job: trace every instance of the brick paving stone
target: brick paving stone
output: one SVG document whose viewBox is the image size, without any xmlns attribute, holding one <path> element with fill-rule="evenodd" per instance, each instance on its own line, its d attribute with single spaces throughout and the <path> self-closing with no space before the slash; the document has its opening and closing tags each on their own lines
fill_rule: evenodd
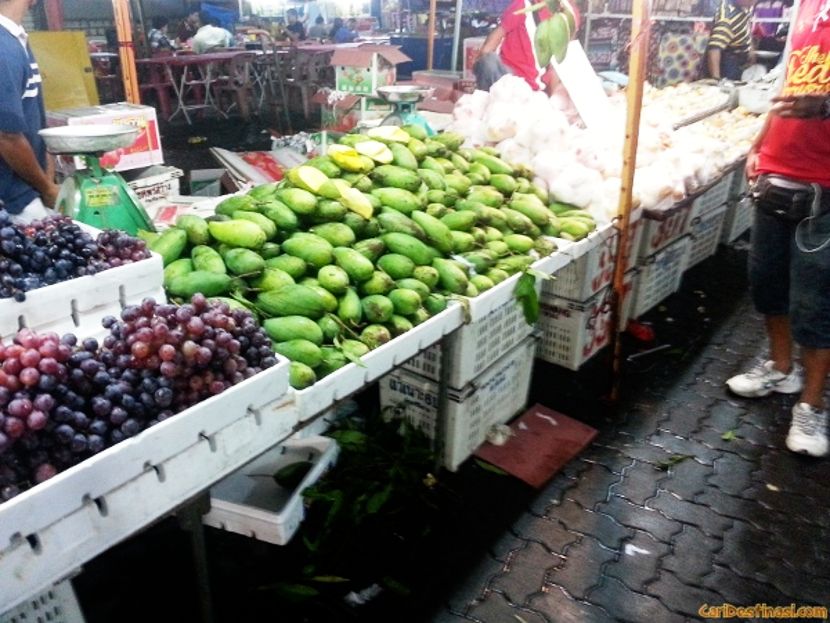
<svg viewBox="0 0 830 623">
<path fill-rule="evenodd" d="M 773 548 L 773 542 L 767 533 L 756 529 L 748 523 L 736 520 L 731 527 L 723 535 L 723 547 L 715 555 L 714 561 L 718 564 L 725 566 L 742 576 L 762 582 L 769 583 L 770 573 L 777 566 L 782 555 L 787 554 L 779 548 Z"/>
<path fill-rule="evenodd" d="M 612 517 L 620 524 L 646 532 L 658 540 L 668 543 L 673 535 L 679 532 L 682 528 L 682 524 L 667 518 L 655 510 L 642 506 L 633 504 L 617 496 L 613 496 L 609 502 L 600 505 L 599 511 Z"/>
<path fill-rule="evenodd" d="M 526 541 L 534 541 L 540 543 L 553 553 L 564 554 L 567 546 L 579 540 L 580 534 L 569 530 L 558 519 L 547 517 L 541 518 L 526 514 L 513 525 L 513 530 Z"/>
<path fill-rule="evenodd" d="M 679 405 L 668 410 L 665 418 L 661 420 L 659 427 L 660 431 L 666 432 L 683 437 L 690 437 L 694 431 L 700 427 L 702 416 L 706 412 L 699 412 L 691 411 L 686 405 Z"/>
<path fill-rule="evenodd" d="M 702 464 L 693 459 L 687 459 L 671 466 L 661 483 L 661 488 L 677 495 L 686 500 L 693 500 L 697 494 L 703 491 L 706 486 L 706 479 L 713 474 L 713 467 Z"/>
<path fill-rule="evenodd" d="M 452 612 L 448 609 L 444 609 L 433 615 L 430 619 L 431 623 L 462 623 L 468 621 L 474 620 L 459 613 Z"/>
<path fill-rule="evenodd" d="M 656 495 L 660 481 L 666 477 L 666 472 L 648 463 L 633 461 L 632 465 L 625 470 L 622 481 L 613 485 L 610 491 L 615 495 L 620 496 L 636 504 L 642 505 L 650 498 Z"/>
<path fill-rule="evenodd" d="M 611 472 L 617 474 L 622 474 L 625 469 L 633 463 L 633 459 L 631 459 L 619 451 L 615 449 L 599 445 L 591 445 L 579 459 L 584 462 L 601 465 Z"/>
<path fill-rule="evenodd" d="M 774 449 L 779 447 L 778 442 L 779 434 L 770 426 L 763 428 L 754 425 L 744 421 L 733 431 L 737 437 L 757 446 Z"/>
<path fill-rule="evenodd" d="M 667 608 L 656 598 L 651 596 L 633 592 L 616 579 L 606 577 L 598 587 L 591 591 L 588 600 L 602 607 L 614 615 L 617 620 L 632 623 L 658 622 L 663 623 L 679 623 L 685 620 L 683 616 L 672 612 Z"/>
<path fill-rule="evenodd" d="M 568 477 L 561 473 L 550 481 L 532 502 L 529 509 L 531 513 L 541 516 L 546 516 L 551 506 L 561 503 L 567 490 L 574 487 L 579 483 L 579 479 Z"/>
<path fill-rule="evenodd" d="M 578 542 L 569 548 L 567 557 L 563 564 L 547 572 L 546 583 L 560 586 L 573 596 L 581 599 L 586 597 L 588 591 L 598 583 L 601 576 L 603 564 L 615 558 L 615 551 L 602 546 L 600 542 L 586 535 Z"/>
<path fill-rule="evenodd" d="M 724 455 L 715 460 L 714 469 L 714 474 L 709 477 L 708 483 L 717 487 L 727 494 L 738 495 L 747 489 L 753 484 L 751 476 L 753 471 L 756 469 L 756 465 L 740 458 L 735 455 Z"/>
<path fill-rule="evenodd" d="M 707 507 L 675 498 L 670 493 L 661 491 L 656 497 L 648 502 L 647 507 L 657 510 L 675 521 L 697 526 L 701 531 L 710 536 L 719 536 L 732 525 L 732 521 L 719 515 Z"/>
<path fill-rule="evenodd" d="M 574 599 L 559 587 L 549 587 L 542 594 L 533 595 L 528 602 L 528 606 L 536 610 L 550 614 L 551 620 L 557 623 L 610 623 L 614 620 L 605 610 L 591 603 Z"/>
<path fill-rule="evenodd" d="M 475 601 L 482 598 L 489 590 L 488 585 L 492 578 L 504 571 L 504 564 L 487 555 L 483 555 L 464 575 L 459 581 L 459 585 L 452 593 L 448 601 L 449 609 L 456 612 L 464 612 L 469 605 Z"/>
<path fill-rule="evenodd" d="M 589 468 L 582 473 L 580 485 L 565 492 L 566 499 L 575 501 L 585 508 L 592 509 L 599 503 L 607 500 L 610 487 L 622 479 L 621 474 L 610 471 L 604 466 L 594 463 L 589 463 Z"/>
<path fill-rule="evenodd" d="M 761 529 L 769 530 L 771 524 L 781 523 L 787 516 L 777 511 L 766 508 L 759 503 L 751 492 L 747 492 L 741 497 L 729 495 L 717 488 L 709 486 L 695 498 L 695 502 L 708 507 L 720 515 L 745 521 Z"/>
<path fill-rule="evenodd" d="M 811 498 L 807 492 L 801 494 L 793 493 L 772 487 L 756 485 L 743 493 L 743 497 L 755 500 L 762 508 L 785 513 L 789 519 L 822 527 L 830 523 L 830 509 L 820 502 L 821 498 Z"/>
<path fill-rule="evenodd" d="M 708 411 L 707 416 L 703 419 L 703 423 L 721 433 L 732 430 L 737 429 L 746 413 L 746 409 L 726 401 L 722 401 L 715 405 Z"/>
<path fill-rule="evenodd" d="M 730 569 L 721 565 L 715 564 L 712 571 L 702 579 L 704 587 L 717 592 L 728 602 L 734 604 L 753 604 L 757 603 L 778 604 L 786 604 L 791 602 L 786 596 L 773 586 L 762 583 L 740 576 Z"/>
<path fill-rule="evenodd" d="M 528 596 L 541 590 L 545 583 L 546 573 L 555 566 L 563 564 L 562 558 L 548 552 L 545 547 L 538 543 L 528 542 L 524 547 L 511 553 L 504 571 L 493 577 L 489 585 L 492 590 L 502 592 L 513 603 L 524 603 Z"/>
<path fill-rule="evenodd" d="M 718 594 L 703 588 L 689 586 L 683 583 L 671 571 L 661 571 L 659 579 L 648 586 L 648 593 L 658 598 L 662 604 L 672 611 L 693 617 L 697 616 L 701 606 L 705 604 L 713 605 L 722 601 Z"/>
<path fill-rule="evenodd" d="M 746 439 L 740 437 L 736 430 L 732 439 L 724 439 L 722 433 L 712 428 L 704 427 L 694 433 L 694 439 L 699 442 L 708 447 L 726 454 L 733 454 L 750 461 L 757 461 L 765 453 L 769 452 L 770 448 L 764 445 L 758 445 Z"/>
<path fill-rule="evenodd" d="M 792 600 L 808 604 L 818 604 L 827 606 L 830 601 L 830 580 L 826 577 L 816 577 L 808 572 L 791 568 L 788 560 L 783 560 L 769 575 L 769 582 Z"/>
<path fill-rule="evenodd" d="M 633 591 L 644 593 L 648 583 L 656 579 L 660 575 L 658 571 L 662 558 L 670 553 L 670 546 L 657 540 L 642 531 L 635 531 L 635 535 L 631 538 L 624 541 L 617 557 L 605 566 L 604 574 L 619 580 Z"/>
<path fill-rule="evenodd" d="M 621 524 L 616 518 L 600 512 L 591 511 L 572 501 L 566 501 L 552 513 L 551 517 L 563 523 L 570 532 L 589 535 L 597 540 L 609 549 L 618 549 L 622 540 L 632 534 L 631 529 Z"/>
<path fill-rule="evenodd" d="M 651 444 L 646 441 L 627 439 L 621 436 L 620 440 L 614 443 L 608 444 L 608 447 L 615 449 L 631 459 L 658 465 L 666 461 L 672 456 L 670 452 L 659 447 Z"/>
<path fill-rule="evenodd" d="M 528 623 L 550 623 L 550 619 L 542 614 L 510 603 L 505 596 L 497 593 L 491 593 L 483 601 L 472 606 L 468 612 L 469 616 L 482 623 L 500 623 L 524 621 Z"/>
<path fill-rule="evenodd" d="M 649 443 L 662 449 L 672 455 L 691 456 L 697 461 L 711 466 L 717 458 L 721 456 L 721 452 L 711 449 L 696 441 L 679 437 L 670 433 L 660 432 L 649 438 Z"/>
<path fill-rule="evenodd" d="M 817 464 L 822 463 L 811 458 L 784 451 L 778 453 L 768 453 L 761 457 L 759 470 L 754 473 L 754 477 L 760 484 L 771 483 L 780 490 L 798 495 L 805 495 L 809 489 L 810 497 L 817 497 L 826 500 L 830 499 L 830 479 L 826 475 L 828 470 Z M 818 471 L 824 468 L 824 478 L 812 476 Z"/>
<path fill-rule="evenodd" d="M 492 558 L 502 563 L 506 562 L 511 552 L 524 547 L 527 541 L 523 538 L 521 534 L 507 531 L 495 540 L 488 549 L 488 552 Z M 532 514 L 526 514 L 520 519 L 529 521 L 536 519 Z"/>
<path fill-rule="evenodd" d="M 673 539 L 671 554 L 662 559 L 661 566 L 664 570 L 672 571 L 684 583 L 697 586 L 702 585 L 703 577 L 711 571 L 715 553 L 722 548 L 722 540 L 707 536 L 694 526 L 686 525 Z"/>
</svg>

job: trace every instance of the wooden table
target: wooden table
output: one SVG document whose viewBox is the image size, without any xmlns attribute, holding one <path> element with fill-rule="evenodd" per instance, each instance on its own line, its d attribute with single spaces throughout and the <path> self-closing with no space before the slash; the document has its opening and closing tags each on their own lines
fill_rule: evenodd
<svg viewBox="0 0 830 623">
<path fill-rule="evenodd" d="M 171 113 L 162 109 L 162 113 L 169 122 L 181 112 L 190 125 L 192 122 L 190 111 L 212 109 L 222 116 L 227 117 L 226 113 L 219 108 L 212 90 L 217 81 L 221 66 L 235 63 L 242 59 L 250 62 L 256 55 L 256 51 L 240 50 L 230 50 L 203 54 L 172 54 L 137 60 L 137 65 L 148 69 L 150 77 L 149 86 L 163 85 L 171 87 L 176 97 L 177 103 L 176 109 Z M 195 103 L 187 101 L 189 93 L 194 93 L 196 99 Z"/>
</svg>

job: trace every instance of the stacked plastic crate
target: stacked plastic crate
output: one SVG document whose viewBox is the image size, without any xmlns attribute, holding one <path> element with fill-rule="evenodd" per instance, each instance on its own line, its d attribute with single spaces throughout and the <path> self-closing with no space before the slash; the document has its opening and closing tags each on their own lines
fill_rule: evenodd
<svg viewBox="0 0 830 623">
<path fill-rule="evenodd" d="M 730 171 L 707 190 L 696 197 L 693 202 L 690 230 L 691 244 L 686 269 L 691 268 L 716 253 L 728 208 L 728 202 L 734 176 L 734 171 Z"/>
<path fill-rule="evenodd" d="M 727 244 L 733 242 L 751 227 L 753 212 L 753 208 L 751 200 L 745 197 L 748 189 L 747 182 L 744 172 L 745 162 L 741 162 L 735 169 L 730 186 L 726 215 L 721 234 L 720 243 Z"/>
<path fill-rule="evenodd" d="M 601 240 L 594 246 L 543 284 L 541 298 L 539 327 L 541 332 L 541 338 L 536 357 L 545 361 L 574 370 L 579 368 L 611 341 L 611 328 L 613 295 L 612 286 L 619 234 L 612 225 L 603 230 Z M 625 283 L 627 293 L 623 316 L 620 320 L 620 328 L 626 327 L 629 314 L 634 277 L 634 264 L 643 229 L 643 219 L 637 219 L 632 225 Z"/>
</svg>

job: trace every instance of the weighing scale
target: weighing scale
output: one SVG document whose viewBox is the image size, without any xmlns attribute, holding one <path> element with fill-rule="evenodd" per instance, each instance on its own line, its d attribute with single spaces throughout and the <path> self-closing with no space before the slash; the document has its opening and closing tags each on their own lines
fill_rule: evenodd
<svg viewBox="0 0 830 623">
<path fill-rule="evenodd" d="M 53 154 L 78 156 L 82 159 L 86 168 L 79 169 L 62 183 L 55 207 L 61 213 L 81 222 L 100 229 L 118 229 L 134 235 L 140 230 L 155 231 L 154 225 L 144 209 L 138 197 L 118 172 L 107 170 L 101 166 L 100 159 L 104 153 L 133 145 L 140 131 L 130 126 L 118 125 L 79 125 L 49 128 L 40 131 L 48 150 Z"/>
<path fill-rule="evenodd" d="M 401 85 L 399 86 L 390 86 L 378 87 L 377 93 L 383 100 L 393 105 L 394 109 L 379 125 L 394 125 L 398 126 L 409 125 L 417 125 L 421 127 L 431 136 L 435 133 L 427 121 L 417 111 L 417 103 L 422 101 L 433 89 L 415 85 Z"/>
</svg>

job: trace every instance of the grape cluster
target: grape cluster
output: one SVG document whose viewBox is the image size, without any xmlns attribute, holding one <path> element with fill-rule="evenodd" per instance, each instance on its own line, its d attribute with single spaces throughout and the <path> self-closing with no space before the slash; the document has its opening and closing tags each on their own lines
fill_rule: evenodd
<svg viewBox="0 0 830 623">
<path fill-rule="evenodd" d="M 94 264 L 99 271 L 143 260 L 150 257 L 150 253 L 144 241 L 119 230 L 105 230 L 97 237 L 98 255 Z"/>
<path fill-rule="evenodd" d="M 18 301 L 25 301 L 25 292 L 84 275 L 89 275 L 113 267 L 147 258 L 150 254 L 144 242 L 119 231 L 105 231 L 95 240 L 68 217 L 56 215 L 25 225 L 13 224 L 7 211 L 0 207 L 0 298 L 13 298 Z"/>
<path fill-rule="evenodd" d="M 160 304 L 149 298 L 122 311 L 121 318 L 107 317 L 102 321 L 107 332 L 101 343 L 91 338 L 80 341 L 73 335 L 39 334 L 24 328 L 9 345 L 0 344 L 0 501 L 8 499 L 30 484 L 36 484 L 102 450 L 144 430 L 276 363 L 269 338 L 247 310 L 230 310 L 226 304 L 195 295 L 190 304 L 179 306 Z"/>
</svg>

